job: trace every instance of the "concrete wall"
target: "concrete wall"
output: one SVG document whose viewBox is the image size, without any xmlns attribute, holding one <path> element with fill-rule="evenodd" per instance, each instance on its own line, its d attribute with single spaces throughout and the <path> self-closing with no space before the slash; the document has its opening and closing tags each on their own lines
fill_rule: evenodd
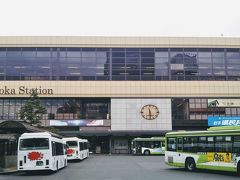
<svg viewBox="0 0 240 180">
<path fill-rule="evenodd" d="M 126 99 L 112 98 L 111 101 L 111 130 L 140 130 L 144 131 L 145 130 L 172 130 L 171 109 L 171 99 L 150 98 L 148 99 L 136 99 L 134 98 L 130 99 Z M 147 105 L 150 104 L 157 106 L 159 110 L 159 114 L 157 118 L 152 120 L 147 120 L 142 117 L 141 113 L 140 113 L 143 106 Z"/>
<path fill-rule="evenodd" d="M 47 89 L 52 93 L 48 94 L 39 94 L 40 97 L 114 97 L 120 97 L 127 98 L 134 97 L 138 98 L 147 97 L 154 97 L 152 98 L 161 97 L 165 98 L 168 97 L 223 97 L 239 97 L 240 93 L 240 81 L 2 81 L 0 87 L 0 97 L 8 97 L 6 98 L 14 97 L 29 97 L 30 95 L 26 89 L 35 89 L 37 88 L 44 92 L 43 89 Z M 27 91 L 22 91 L 23 87 Z"/>
<path fill-rule="evenodd" d="M 0 159 L 0 172 L 7 172 L 16 171 L 17 169 L 17 156 L 1 156 Z"/>
<path fill-rule="evenodd" d="M 193 47 L 208 47 L 223 48 L 221 47 L 230 48 L 240 48 L 240 38 L 211 37 L 106 37 L 98 36 L 100 37 L 94 36 L 2 36 L 0 39 L 0 47 Z"/>
</svg>

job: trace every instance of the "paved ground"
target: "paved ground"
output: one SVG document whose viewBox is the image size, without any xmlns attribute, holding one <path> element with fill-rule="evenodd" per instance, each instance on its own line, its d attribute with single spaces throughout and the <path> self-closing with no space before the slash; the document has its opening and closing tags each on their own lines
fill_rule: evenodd
<svg viewBox="0 0 240 180">
<path fill-rule="evenodd" d="M 72 162 L 68 164 L 68 167 L 63 169 L 56 173 L 30 173 L 32 174 L 17 173 L 5 175 L 0 175 L 0 180 L 33 180 L 31 179 L 38 180 L 90 180 L 162 180 L 216 180 L 224 180 L 239 179 L 240 177 L 236 176 L 236 174 L 221 172 L 206 171 L 188 172 L 182 169 L 170 167 L 166 166 L 164 162 L 164 156 L 132 156 L 122 155 L 124 156 L 116 155 L 92 155 L 87 159 L 83 161 L 79 162 Z"/>
</svg>

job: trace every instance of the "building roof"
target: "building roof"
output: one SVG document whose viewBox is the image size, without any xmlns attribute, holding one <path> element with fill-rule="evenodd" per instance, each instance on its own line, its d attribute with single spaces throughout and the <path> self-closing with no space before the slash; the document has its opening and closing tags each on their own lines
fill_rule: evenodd
<svg viewBox="0 0 240 180">
<path fill-rule="evenodd" d="M 182 47 L 211 48 L 213 47 L 218 48 L 226 47 L 224 48 L 240 48 L 240 38 L 211 37 L 112 37 L 90 36 L 0 36 L 0 47 L 139 47 Z"/>
<path fill-rule="evenodd" d="M 0 130 L 4 131 L 19 132 L 42 132 L 43 130 L 37 127 L 32 126 L 26 123 L 24 123 L 17 121 L 2 121 L 4 122 L 0 123 Z"/>
<path fill-rule="evenodd" d="M 42 132 L 48 133 L 55 137 L 62 138 L 62 136 L 58 134 L 54 133 L 52 133 L 43 128 L 41 128 L 29 125 L 29 124 L 17 121 L 12 121 L 8 120 L 10 121 L 4 121 L 1 123 L 0 124 L 0 131 L 4 132 L 5 134 L 14 133 L 20 134 L 25 133 L 34 133 L 38 132 L 39 133 L 44 133 Z"/>
</svg>

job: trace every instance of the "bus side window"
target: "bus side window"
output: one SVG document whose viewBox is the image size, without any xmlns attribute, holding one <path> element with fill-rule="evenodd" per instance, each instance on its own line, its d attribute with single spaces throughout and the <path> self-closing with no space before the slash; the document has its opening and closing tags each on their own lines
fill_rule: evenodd
<svg viewBox="0 0 240 180">
<path fill-rule="evenodd" d="M 165 147 L 165 141 L 164 141 L 162 142 L 161 143 L 161 147 Z"/>
<path fill-rule="evenodd" d="M 143 147 L 147 148 L 151 148 L 151 146 L 150 142 L 146 141 L 148 142 L 143 142 Z"/>
<path fill-rule="evenodd" d="M 167 141 L 167 150 L 170 151 L 176 151 L 176 138 L 168 138 Z"/>
<path fill-rule="evenodd" d="M 81 142 L 79 142 L 79 151 L 82 151 Z"/>
<path fill-rule="evenodd" d="M 232 152 L 232 140 L 231 136 L 216 136 L 215 139 L 215 151 L 218 152 Z"/>
<path fill-rule="evenodd" d="M 67 144 L 64 144 L 64 153 L 67 154 L 67 150 L 68 148 Z"/>
<path fill-rule="evenodd" d="M 233 139 L 233 152 L 235 153 L 239 153 L 240 151 L 240 136 L 234 136 Z"/>
<path fill-rule="evenodd" d="M 207 137 L 199 137 L 198 142 L 198 152 L 206 152 L 207 150 Z"/>
<path fill-rule="evenodd" d="M 152 148 L 153 150 L 154 146 L 154 142 L 150 141 L 149 144 L 149 148 Z"/>
<path fill-rule="evenodd" d="M 177 143 L 177 149 L 178 151 L 182 151 L 183 149 L 183 143 L 182 138 L 177 138 L 178 142 Z"/>
<path fill-rule="evenodd" d="M 87 144 L 88 143 L 84 142 L 84 150 L 88 149 L 87 148 Z"/>
<path fill-rule="evenodd" d="M 199 138 L 195 137 L 184 137 L 184 151 L 189 152 L 197 152 L 197 147 L 198 143 L 197 145 L 197 139 Z"/>
<path fill-rule="evenodd" d="M 81 151 L 84 150 L 83 143 L 82 141 L 80 144 Z"/>
<path fill-rule="evenodd" d="M 162 142 L 158 141 L 154 141 L 153 145 L 154 143 L 154 148 L 160 148 L 161 147 L 160 144 Z"/>
<path fill-rule="evenodd" d="M 56 153 L 57 157 L 59 155 L 64 155 L 64 151 L 63 144 L 61 143 L 56 142 L 55 145 L 56 143 Z"/>
<path fill-rule="evenodd" d="M 198 140 L 198 152 L 214 152 L 214 137 L 209 137 L 203 136 L 205 137 L 199 137 Z"/>
<path fill-rule="evenodd" d="M 207 143 L 206 152 L 214 152 L 214 137 L 207 137 Z"/>
<path fill-rule="evenodd" d="M 52 156 L 56 156 L 56 146 L 55 142 L 52 142 Z"/>
</svg>

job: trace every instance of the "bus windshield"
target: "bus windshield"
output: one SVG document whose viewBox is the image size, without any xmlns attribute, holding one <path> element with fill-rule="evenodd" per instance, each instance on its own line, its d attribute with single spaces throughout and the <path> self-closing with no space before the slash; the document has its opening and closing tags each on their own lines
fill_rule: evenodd
<svg viewBox="0 0 240 180">
<path fill-rule="evenodd" d="M 49 139 L 47 138 L 30 138 L 28 139 L 21 139 L 20 141 L 20 145 L 19 150 L 44 150 L 49 149 Z"/>
<path fill-rule="evenodd" d="M 77 147 L 78 146 L 77 141 L 66 141 L 66 144 L 70 147 Z"/>
</svg>

